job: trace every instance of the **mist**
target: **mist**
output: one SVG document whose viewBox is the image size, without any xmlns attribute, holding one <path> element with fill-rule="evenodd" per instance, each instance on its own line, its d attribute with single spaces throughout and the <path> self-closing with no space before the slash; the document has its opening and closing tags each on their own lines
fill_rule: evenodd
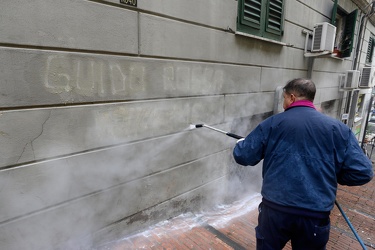
<svg viewBox="0 0 375 250">
<path fill-rule="evenodd" d="M 17 247 L 28 249 L 88 249 L 147 228 L 160 221 L 187 213 L 196 214 L 211 210 L 219 205 L 229 204 L 247 194 L 256 193 L 259 189 L 257 167 L 250 168 L 239 166 L 232 160 L 232 151 L 236 140 L 219 133 L 202 128 L 191 130 L 188 123 L 178 131 L 164 136 L 121 143 L 120 137 L 112 140 L 108 136 L 105 142 L 109 145 L 69 155 L 34 162 L 17 167 L 2 170 L 0 198 L 4 200 L 10 197 L 18 197 L 2 207 L 1 218 L 5 222 L 0 225 L 0 240 L 7 249 L 12 249 L 11 237 L 18 237 Z M 86 137 L 92 137 L 95 133 L 98 138 L 109 133 L 116 134 L 118 130 L 110 133 L 107 120 L 102 119 L 86 130 Z M 68 149 L 73 148 L 67 142 L 55 144 L 51 142 L 44 155 L 61 155 L 60 148 Z M 52 121 L 55 113 L 51 113 L 49 118 L 43 124 L 43 133 L 37 139 L 41 140 L 49 133 L 53 133 Z M 228 129 L 230 123 L 214 125 L 222 129 Z M 148 134 L 154 134 L 152 125 Z M 38 141 L 34 140 L 32 146 L 36 147 Z M 60 129 L 67 125 L 60 124 Z"/>
</svg>

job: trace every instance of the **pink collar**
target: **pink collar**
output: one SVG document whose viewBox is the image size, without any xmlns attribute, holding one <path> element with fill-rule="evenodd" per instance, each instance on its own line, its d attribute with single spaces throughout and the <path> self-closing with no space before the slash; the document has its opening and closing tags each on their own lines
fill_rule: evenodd
<svg viewBox="0 0 375 250">
<path fill-rule="evenodd" d="M 316 109 L 314 105 L 311 101 L 307 100 L 298 100 L 294 102 L 289 106 L 284 110 L 286 110 L 290 108 L 299 106 L 310 107 Z"/>
</svg>

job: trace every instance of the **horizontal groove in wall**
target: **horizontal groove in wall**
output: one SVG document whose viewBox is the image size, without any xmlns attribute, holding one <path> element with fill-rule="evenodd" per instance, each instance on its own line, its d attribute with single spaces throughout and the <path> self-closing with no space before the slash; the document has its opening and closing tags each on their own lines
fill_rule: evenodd
<svg viewBox="0 0 375 250">
<path fill-rule="evenodd" d="M 160 101 L 164 100 L 166 101 L 170 100 L 187 99 L 194 98 L 213 97 L 222 96 L 227 94 L 219 94 L 215 95 L 206 95 L 186 96 L 166 97 L 143 99 L 137 99 L 115 100 L 102 101 L 88 102 L 65 103 L 48 104 L 42 105 L 13 106 L 11 107 L 0 107 L 0 112 L 3 111 L 30 110 L 40 109 L 65 108 L 81 107 L 88 106 L 111 105 L 134 103 L 147 102 Z"/>
<path fill-rule="evenodd" d="M 86 54 L 110 55 L 117 56 L 132 56 L 138 57 L 137 53 L 131 54 L 133 53 L 126 53 L 116 52 L 101 50 L 95 50 L 77 49 L 61 47 L 40 46 L 23 44 L 0 43 L 0 47 L 17 49 L 32 50 L 44 51 L 61 52 L 75 53 Z"/>
<path fill-rule="evenodd" d="M 137 7 L 133 7 L 126 5 L 100 1 L 98 0 L 86 0 L 89 2 L 94 2 L 99 4 L 117 7 L 123 9 L 125 9 L 130 10 L 138 12 L 142 14 L 147 14 L 159 17 L 168 19 L 185 23 L 203 27 L 226 32 L 233 33 L 234 33 L 233 30 L 229 29 L 229 27 L 221 28 L 204 24 L 202 23 L 196 22 L 189 20 L 184 19 L 173 16 L 163 14 L 143 9 Z"/>
<path fill-rule="evenodd" d="M 47 47 L 37 46 L 9 44 L 0 43 L 0 47 L 14 49 L 35 50 L 42 51 L 46 51 L 61 52 L 82 54 L 97 55 L 120 56 L 128 57 L 149 59 L 153 60 L 153 59 L 177 61 L 185 62 L 204 63 L 219 64 L 224 65 L 243 66 L 256 67 L 273 68 L 291 70 L 307 70 L 305 69 L 300 69 L 284 67 L 273 67 L 265 65 L 257 64 L 251 64 L 231 62 L 220 61 L 208 60 L 201 60 L 185 58 L 173 57 L 168 57 L 158 56 L 143 54 L 137 55 L 139 54 L 131 54 L 107 51 L 87 50 L 74 49 L 53 47 Z M 301 48 L 293 47 L 289 47 L 290 49 L 294 49 L 298 50 L 302 52 L 304 50 Z"/>
<path fill-rule="evenodd" d="M 263 93 L 274 92 L 272 91 L 255 91 L 253 92 L 247 92 L 217 94 L 205 95 L 178 96 L 172 97 L 168 97 L 137 99 L 116 100 L 102 101 L 88 102 L 66 103 L 61 103 L 41 105 L 16 106 L 8 107 L 0 107 L 0 112 L 21 111 L 19 110 L 25 111 L 29 110 L 46 109 L 58 109 L 79 107 L 90 106 L 112 105 L 127 104 L 133 104 L 147 102 L 167 101 L 183 99 L 193 99 L 215 97 L 220 97 L 220 96 L 224 97 L 228 95 L 243 95 L 250 94 Z"/>
<path fill-rule="evenodd" d="M 331 16 L 327 16 L 323 14 L 325 13 L 322 13 L 311 7 L 304 2 L 299 0 L 296 0 L 296 1 L 310 9 L 310 10 L 319 14 L 329 19 L 331 19 Z M 333 9 L 333 4 L 334 4 L 332 1 L 332 7 Z"/>
<path fill-rule="evenodd" d="M 184 130 L 172 133 L 154 137 L 148 137 L 130 141 L 125 141 L 127 142 L 113 144 L 105 146 L 97 147 L 72 153 L 55 156 L 51 157 L 43 158 L 33 161 L 23 162 L 18 164 L 14 164 L 2 167 L 0 167 L 0 171 L 5 171 L 18 168 L 24 168 L 30 166 L 28 165 L 33 165 L 52 161 L 70 158 L 84 154 L 97 152 L 115 148 L 122 147 L 128 145 L 135 144 L 141 142 L 146 142 L 152 140 L 159 139 L 171 136 L 180 134 L 181 133 L 187 133 L 191 130 L 190 129 L 188 130 Z"/>
<path fill-rule="evenodd" d="M 287 22 L 301 28 L 301 32 L 302 34 L 302 30 L 305 29 L 310 31 L 313 32 L 313 27 L 307 27 L 300 25 L 300 24 L 287 19 L 285 19 L 285 22 Z"/>
</svg>

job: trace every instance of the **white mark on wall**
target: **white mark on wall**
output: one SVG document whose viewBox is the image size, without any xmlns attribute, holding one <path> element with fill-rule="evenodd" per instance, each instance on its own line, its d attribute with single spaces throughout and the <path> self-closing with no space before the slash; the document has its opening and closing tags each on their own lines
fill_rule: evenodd
<svg viewBox="0 0 375 250">
<path fill-rule="evenodd" d="M 125 94 L 126 79 L 127 77 L 121 70 L 120 66 L 116 64 L 114 65 L 110 65 L 111 85 L 112 95 L 120 94 Z"/>
<path fill-rule="evenodd" d="M 171 67 L 165 67 L 164 70 L 163 75 L 164 89 L 168 89 L 175 90 L 176 87 L 174 83 L 175 82 L 175 78 L 174 69 L 171 65 Z"/>
<path fill-rule="evenodd" d="M 87 63 L 82 63 L 82 61 L 77 61 L 76 89 L 76 93 L 85 96 L 93 96 L 97 94 L 101 96 L 105 95 L 105 91 L 103 81 L 103 63 L 99 62 L 91 61 Z"/>
<path fill-rule="evenodd" d="M 44 85 L 47 91 L 58 94 L 65 99 L 71 98 L 75 95 L 93 97 L 97 96 L 101 97 L 118 96 L 131 98 L 143 97 L 147 96 L 152 97 L 199 95 L 216 94 L 220 93 L 225 83 L 225 76 L 224 71 L 221 67 L 205 64 L 201 65 L 180 63 L 141 62 L 124 60 L 123 61 L 115 60 L 109 62 L 105 60 L 90 58 L 86 59 L 79 57 L 57 55 L 52 55 L 47 58 L 45 81 Z"/>
<path fill-rule="evenodd" d="M 145 68 L 143 65 L 139 64 L 135 64 L 135 65 L 130 67 L 130 77 L 129 86 L 131 91 L 134 92 L 144 92 L 146 89 L 145 84 L 146 86 L 145 79 Z"/>
<path fill-rule="evenodd" d="M 47 60 L 46 72 L 44 86 L 49 92 L 61 94 L 68 93 L 77 94 L 83 96 L 97 96 L 104 97 L 109 95 L 118 96 L 130 96 L 135 93 L 146 91 L 145 82 L 145 65 L 136 62 L 114 63 L 109 64 L 102 60 L 85 60 L 78 58 L 71 58 L 67 56 L 49 56 Z"/>
<path fill-rule="evenodd" d="M 61 57 L 50 56 L 47 60 L 47 71 L 45 83 L 46 88 L 52 92 L 53 93 L 57 93 L 68 92 L 72 89 L 70 85 L 71 79 L 71 75 L 69 71 L 70 71 L 68 67 L 69 63 L 65 58 Z M 59 63 L 55 63 L 58 59 Z"/>
<path fill-rule="evenodd" d="M 199 67 L 175 66 L 168 66 L 163 68 L 163 72 L 164 90 L 173 90 L 188 91 L 193 94 L 208 94 L 217 93 L 222 89 L 224 82 L 224 74 L 223 70 L 212 67 L 206 66 Z"/>
</svg>

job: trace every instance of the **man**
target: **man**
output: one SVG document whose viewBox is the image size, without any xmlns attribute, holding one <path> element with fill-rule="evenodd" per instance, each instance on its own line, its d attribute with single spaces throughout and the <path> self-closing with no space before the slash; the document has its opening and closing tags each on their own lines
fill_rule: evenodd
<svg viewBox="0 0 375 250">
<path fill-rule="evenodd" d="M 309 79 L 294 79 L 287 83 L 284 89 L 284 112 L 270 117 L 261 123 L 244 139 L 238 141 L 233 152 L 235 161 L 242 165 L 255 165 L 264 159 L 262 173 L 263 181 L 261 193 L 263 198 L 259 208 L 258 226 L 256 227 L 257 249 L 282 249 L 290 239 L 293 249 L 324 249 L 329 239 L 330 222 L 329 215 L 334 205 L 337 187 L 337 183 L 350 186 L 362 185 L 370 181 L 373 176 L 372 164 L 362 151 L 354 135 L 346 125 L 335 119 L 329 117 L 316 110 L 313 104 L 316 91 L 315 84 Z"/>
</svg>

